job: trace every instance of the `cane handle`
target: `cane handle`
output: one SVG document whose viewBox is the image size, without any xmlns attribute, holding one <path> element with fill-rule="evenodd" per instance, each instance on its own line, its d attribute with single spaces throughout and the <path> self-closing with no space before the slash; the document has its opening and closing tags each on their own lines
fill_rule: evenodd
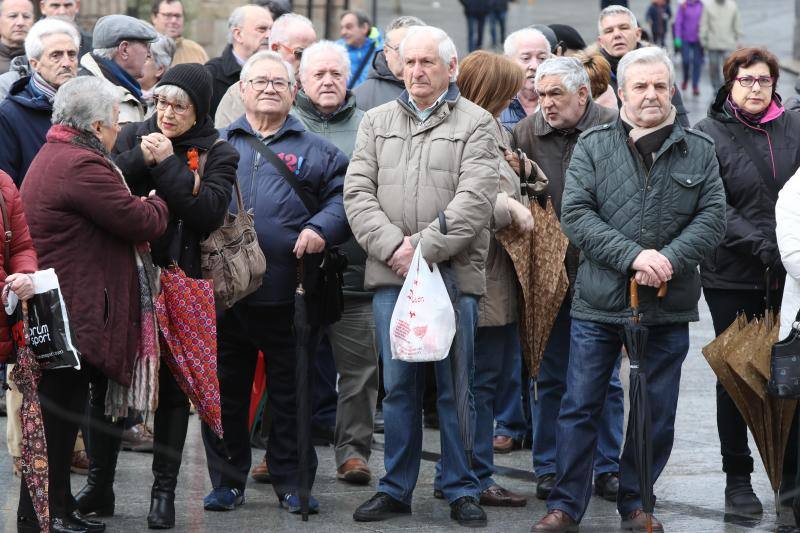
<svg viewBox="0 0 800 533">
<path fill-rule="evenodd" d="M 630 285 L 630 296 L 631 308 L 638 311 L 639 303 L 639 297 L 638 290 L 639 286 L 635 278 L 631 278 Z M 662 283 L 658 290 L 657 295 L 658 298 L 664 298 L 667 293 L 667 282 Z"/>
</svg>

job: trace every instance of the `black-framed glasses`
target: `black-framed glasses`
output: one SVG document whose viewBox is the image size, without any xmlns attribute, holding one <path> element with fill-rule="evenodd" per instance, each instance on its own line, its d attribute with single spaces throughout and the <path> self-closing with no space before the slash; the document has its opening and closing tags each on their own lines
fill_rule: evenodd
<svg viewBox="0 0 800 533">
<path fill-rule="evenodd" d="M 252 89 L 258 92 L 264 92 L 270 84 L 276 92 L 285 92 L 289 87 L 290 83 L 288 80 L 281 78 L 270 79 L 260 78 L 254 78 L 246 81 L 251 85 Z"/>
<path fill-rule="evenodd" d="M 770 76 L 760 76 L 756 77 L 752 76 L 743 76 L 741 77 L 736 77 L 735 80 L 743 87 L 752 87 L 756 82 L 761 88 L 768 87 L 772 87 L 774 83 L 774 78 Z"/>
<path fill-rule="evenodd" d="M 171 102 L 166 99 L 162 97 L 156 97 L 155 101 L 156 103 L 156 108 L 160 111 L 165 111 L 167 107 L 171 107 L 176 114 L 181 115 L 186 114 L 193 104 L 187 103 L 179 103 Z"/>
</svg>

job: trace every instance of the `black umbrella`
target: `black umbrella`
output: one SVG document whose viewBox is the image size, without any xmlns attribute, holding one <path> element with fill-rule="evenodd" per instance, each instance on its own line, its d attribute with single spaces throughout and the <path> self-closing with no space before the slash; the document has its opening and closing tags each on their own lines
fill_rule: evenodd
<svg viewBox="0 0 800 533">
<path fill-rule="evenodd" d="M 308 315 L 303 284 L 303 263 L 302 258 L 298 264 L 298 274 L 294 300 L 294 321 L 296 369 L 296 407 L 299 483 L 298 497 L 300 501 L 302 521 L 308 521 L 310 488 L 309 469 L 309 451 L 311 444 L 311 408 L 310 371 L 311 367 L 310 358 L 313 351 L 310 346 L 312 334 L 308 319 Z"/>
<path fill-rule="evenodd" d="M 645 367 L 645 354 L 648 337 L 648 328 L 640 323 L 638 288 L 637 282 L 632 278 L 630 285 L 631 319 L 625 324 L 622 336 L 630 364 L 630 381 L 629 385 L 630 407 L 628 437 L 634 448 L 634 456 L 639 479 L 640 496 L 643 510 L 647 517 L 647 532 L 652 533 L 652 520 L 654 505 L 652 463 L 653 465 L 651 438 L 651 415 L 648 397 Z M 663 283 L 658 292 L 659 299 L 665 297 L 667 286 Z"/>
<path fill-rule="evenodd" d="M 472 413 L 474 412 L 474 400 L 472 392 L 472 378 L 474 366 L 471 360 L 466 356 L 458 328 L 460 323 L 459 316 L 458 302 L 460 295 L 453 270 L 448 262 L 438 266 L 453 306 L 457 330 L 449 354 L 454 390 L 454 396 L 461 439 L 469 468 L 472 469 L 473 458 L 474 426 Z M 447 228 L 444 213 L 440 211 L 439 216 L 440 230 L 443 235 L 447 235 Z"/>
</svg>

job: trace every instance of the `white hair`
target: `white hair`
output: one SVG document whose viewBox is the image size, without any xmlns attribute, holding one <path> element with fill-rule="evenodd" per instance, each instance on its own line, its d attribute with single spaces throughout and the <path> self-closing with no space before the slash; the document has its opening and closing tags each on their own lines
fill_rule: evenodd
<svg viewBox="0 0 800 533">
<path fill-rule="evenodd" d="M 154 90 L 154 95 L 161 96 L 170 101 L 180 104 L 194 104 L 186 91 L 182 88 L 174 85 L 165 84 L 163 85 L 158 85 Z"/>
<path fill-rule="evenodd" d="M 662 48 L 655 46 L 648 46 L 627 53 L 623 56 L 618 65 L 617 72 L 618 86 L 625 92 L 626 72 L 631 65 L 638 64 L 662 64 L 667 67 L 669 74 L 669 86 L 672 87 L 675 77 L 674 66 L 668 55 Z"/>
<path fill-rule="evenodd" d="M 99 121 L 108 126 L 114 124 L 114 107 L 119 105 L 122 100 L 123 94 L 122 90 L 102 77 L 82 76 L 73 79 L 62 85 L 57 92 L 53 104 L 52 123 L 68 126 L 82 132 L 92 132 L 92 124 Z"/>
<path fill-rule="evenodd" d="M 545 42 L 548 53 L 550 52 L 550 44 L 546 36 L 540 30 L 528 27 L 516 31 L 510 34 L 503 43 L 504 55 L 511 57 L 516 55 L 518 49 L 517 42 L 519 38 L 525 37 L 529 39 L 540 38 Z"/>
<path fill-rule="evenodd" d="M 614 4 L 603 9 L 600 14 L 598 20 L 598 33 L 603 33 L 602 22 L 607 16 L 626 15 L 631 19 L 631 25 L 634 29 L 638 27 L 638 22 L 634 13 L 629 9 L 621 5 Z"/>
<path fill-rule="evenodd" d="M 176 51 L 176 45 L 175 40 L 165 35 L 158 34 L 158 38 L 150 45 L 150 50 L 153 60 L 157 67 L 163 67 L 167 70 L 170 66 Z"/>
<path fill-rule="evenodd" d="M 299 67 L 299 76 L 302 81 L 307 71 L 314 60 L 321 54 L 327 52 L 331 52 L 337 56 L 342 66 L 342 73 L 345 78 L 349 78 L 351 69 L 351 65 L 348 52 L 343 46 L 332 41 L 323 40 L 315 43 L 310 46 L 304 51 Z"/>
<path fill-rule="evenodd" d="M 248 9 L 253 7 L 265 10 L 267 13 L 271 13 L 266 8 L 255 4 L 245 4 L 247 5 L 240 6 L 233 10 L 228 19 L 228 27 L 227 42 L 232 45 L 233 41 L 233 30 L 236 28 L 242 28 L 245 20 Z"/>
<path fill-rule="evenodd" d="M 40 59 L 44 51 L 43 39 L 51 35 L 55 35 L 64 34 L 71 38 L 76 47 L 76 52 L 80 45 L 80 35 L 75 25 L 63 19 L 58 18 L 48 17 L 37 22 L 31 27 L 25 39 L 25 53 L 28 58 L 38 60 Z"/>
<path fill-rule="evenodd" d="M 269 38 L 269 44 L 278 43 L 285 43 L 288 41 L 290 32 L 293 27 L 305 26 L 314 31 L 313 23 L 305 16 L 294 13 L 287 13 L 279 17 L 274 21 Z"/>
<path fill-rule="evenodd" d="M 275 52 L 269 51 L 259 51 L 250 57 L 243 66 L 240 75 L 240 81 L 247 81 L 249 73 L 252 67 L 257 63 L 264 61 L 272 62 L 283 66 L 286 70 L 290 84 L 293 88 L 296 82 L 294 70 L 293 66 L 282 58 L 280 55 Z"/>
<path fill-rule="evenodd" d="M 580 87 L 586 87 L 591 98 L 591 83 L 588 75 L 580 60 L 574 57 L 563 57 L 553 57 L 541 63 L 537 68 L 535 79 L 535 84 L 538 88 L 541 79 L 546 76 L 557 76 L 568 92 L 573 93 L 577 93 Z"/>
<path fill-rule="evenodd" d="M 456 70 L 450 81 L 455 81 L 458 73 L 458 56 L 456 47 L 454 43 L 444 30 L 433 26 L 411 26 L 399 46 L 399 54 L 403 59 L 406 46 L 411 40 L 423 35 L 429 36 L 435 39 L 438 43 L 438 54 L 445 65 L 449 66 L 454 58 L 456 62 Z"/>
</svg>

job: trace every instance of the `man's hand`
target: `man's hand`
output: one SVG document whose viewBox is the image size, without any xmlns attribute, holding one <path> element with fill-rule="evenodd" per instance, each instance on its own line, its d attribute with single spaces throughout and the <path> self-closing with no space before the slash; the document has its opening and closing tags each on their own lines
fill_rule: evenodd
<svg viewBox="0 0 800 533">
<path fill-rule="evenodd" d="M 388 262 L 388 266 L 399 276 L 404 278 L 408 273 L 414 253 L 414 247 L 412 246 L 410 237 L 405 236 L 402 243 L 394 253 Z"/>
<path fill-rule="evenodd" d="M 298 259 L 302 258 L 305 253 L 313 254 L 314 253 L 319 253 L 325 250 L 326 242 L 320 235 L 310 228 L 305 228 L 299 235 L 294 247 L 293 252 Z"/>
<path fill-rule="evenodd" d="M 667 258 L 659 252 L 650 248 L 641 252 L 633 262 L 632 267 L 636 271 L 636 278 L 637 282 L 643 285 L 654 287 L 659 287 L 662 283 L 666 283 L 672 278 L 673 272 L 672 266 Z M 639 276 L 640 272 L 646 275 Z"/>
<path fill-rule="evenodd" d="M 516 152 L 506 149 L 504 155 L 506 160 L 514 171 L 515 173 L 519 174 L 520 166 L 520 161 L 519 157 Z M 531 161 L 526 157 L 524 160 L 525 167 L 524 172 L 525 170 L 524 176 L 531 176 Z"/>
<path fill-rule="evenodd" d="M 530 209 L 512 198 L 508 199 L 509 208 L 513 224 L 517 226 L 522 231 L 527 233 L 533 231 L 534 227 L 534 220 Z"/>
</svg>

